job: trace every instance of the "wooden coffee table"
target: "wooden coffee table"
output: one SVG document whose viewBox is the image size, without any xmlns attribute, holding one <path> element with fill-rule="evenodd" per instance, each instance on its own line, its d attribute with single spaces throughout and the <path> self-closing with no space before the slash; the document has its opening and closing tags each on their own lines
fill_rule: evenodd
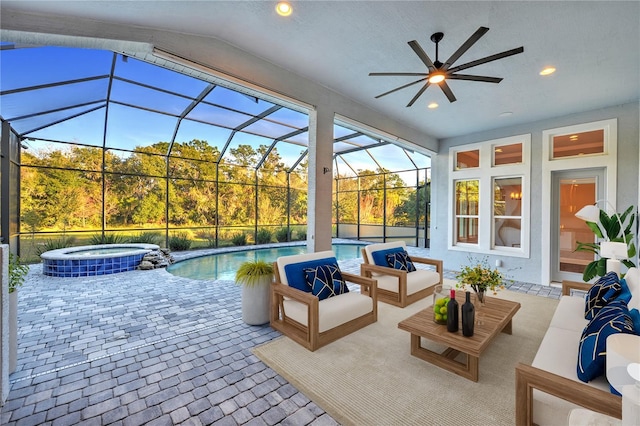
<svg viewBox="0 0 640 426">
<path fill-rule="evenodd" d="M 500 332 L 512 334 L 512 319 L 520 307 L 519 303 L 494 297 L 486 297 L 486 303 L 484 307 L 476 306 L 475 315 L 476 321 L 473 337 L 463 337 L 461 323 L 458 332 L 448 332 L 446 325 L 434 323 L 432 306 L 415 314 L 399 323 L 397 327 L 411 333 L 411 355 L 412 355 L 473 381 L 477 383 L 479 375 L 479 357 Z M 422 346 L 421 339 L 422 338 L 444 345 L 448 348 L 441 353 L 435 352 Z M 463 291 L 456 291 L 456 298 L 461 306 L 465 299 Z M 459 354 L 463 354 L 464 362 L 455 359 Z"/>
</svg>

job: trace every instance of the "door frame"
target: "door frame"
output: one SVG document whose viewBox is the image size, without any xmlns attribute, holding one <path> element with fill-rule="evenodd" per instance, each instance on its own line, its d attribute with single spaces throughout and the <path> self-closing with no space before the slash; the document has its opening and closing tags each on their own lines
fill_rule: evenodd
<svg viewBox="0 0 640 426">
<path fill-rule="evenodd" d="M 541 239 L 540 243 L 541 263 L 541 285 L 555 285 L 551 281 L 551 268 L 552 258 L 551 241 L 553 237 L 551 226 L 552 213 L 551 206 L 552 172 L 567 170 L 594 169 L 600 168 L 604 169 L 605 179 L 603 186 L 604 192 L 603 197 L 612 205 L 617 207 L 617 119 L 611 119 L 546 130 L 542 131 L 542 180 L 541 203 Z M 552 159 L 552 142 L 554 136 L 590 131 L 604 129 L 604 153 L 600 155 L 581 156 L 558 159 Z"/>
<path fill-rule="evenodd" d="M 551 176 L 551 181 L 552 185 L 551 190 L 551 226 L 552 234 L 550 241 L 551 260 L 550 265 L 551 281 L 558 282 L 565 280 L 582 281 L 582 273 L 566 272 L 561 271 L 559 267 L 560 259 L 560 247 L 559 238 L 552 236 L 559 229 L 560 223 L 560 217 L 559 213 L 561 204 L 560 195 L 560 181 L 567 179 L 577 179 L 594 178 L 596 192 L 594 201 L 605 199 L 604 192 L 604 185 L 606 180 L 604 167 L 595 169 L 584 169 L 560 170 L 552 171 Z M 578 209 L 584 206 L 576 206 Z"/>
</svg>

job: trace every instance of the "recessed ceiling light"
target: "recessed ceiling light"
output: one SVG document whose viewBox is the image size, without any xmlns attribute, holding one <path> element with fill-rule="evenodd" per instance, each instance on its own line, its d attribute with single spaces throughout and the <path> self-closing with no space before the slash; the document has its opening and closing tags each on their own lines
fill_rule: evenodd
<svg viewBox="0 0 640 426">
<path fill-rule="evenodd" d="M 541 71 L 540 71 L 539 75 L 546 76 L 552 74 L 556 71 L 556 68 L 549 66 L 550 67 L 546 67 Z"/>
<path fill-rule="evenodd" d="M 428 108 L 430 109 L 434 109 L 438 107 L 439 105 L 437 103 L 433 102 L 429 104 L 428 103 Z"/>
<path fill-rule="evenodd" d="M 578 135 L 572 135 L 568 138 L 572 141 L 574 141 L 578 139 Z"/>
<path fill-rule="evenodd" d="M 501 117 L 507 117 L 512 115 L 513 113 L 514 112 L 512 112 L 508 111 L 504 112 L 498 115 Z"/>
<path fill-rule="evenodd" d="M 285 1 L 280 1 L 276 6 L 276 12 L 281 16 L 286 16 L 284 17 L 291 15 L 292 11 L 292 7 L 291 4 Z"/>
</svg>

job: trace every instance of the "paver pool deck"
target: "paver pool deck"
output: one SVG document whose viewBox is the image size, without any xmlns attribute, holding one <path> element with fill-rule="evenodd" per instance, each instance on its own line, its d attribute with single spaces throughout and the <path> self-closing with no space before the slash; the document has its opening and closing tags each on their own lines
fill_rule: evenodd
<svg viewBox="0 0 640 426">
<path fill-rule="evenodd" d="M 0 413 L 0 424 L 5 425 L 221 425 L 337 425 L 335 420 L 252 354 L 250 349 L 281 335 L 268 326 L 250 326 L 242 323 L 240 289 L 231 281 L 204 281 L 177 277 L 162 269 L 150 271 L 134 271 L 104 276 L 81 278 L 60 278 L 43 276 L 42 265 L 32 265 L 24 286 L 19 291 L 18 338 L 18 363 L 16 371 L 10 375 L 11 391 Z M 510 290 L 560 298 L 560 289 L 514 282 Z M 339 262 L 342 270 L 358 273 L 361 259 Z M 409 254 L 428 257 L 428 250 L 408 247 Z M 175 254 L 176 259 L 194 256 L 192 252 Z M 455 278 L 455 272 L 445 270 L 445 278 Z"/>
</svg>

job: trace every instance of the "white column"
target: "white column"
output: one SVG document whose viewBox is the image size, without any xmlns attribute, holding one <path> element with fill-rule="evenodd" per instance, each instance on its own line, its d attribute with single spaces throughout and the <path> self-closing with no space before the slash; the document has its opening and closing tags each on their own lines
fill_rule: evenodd
<svg viewBox="0 0 640 426">
<path fill-rule="evenodd" d="M 321 106 L 309 113 L 309 156 L 308 177 L 307 248 L 309 252 L 313 252 L 331 249 L 332 227 L 331 229 L 332 216 L 333 136 L 333 129 L 334 115 L 330 108 Z"/>
</svg>

